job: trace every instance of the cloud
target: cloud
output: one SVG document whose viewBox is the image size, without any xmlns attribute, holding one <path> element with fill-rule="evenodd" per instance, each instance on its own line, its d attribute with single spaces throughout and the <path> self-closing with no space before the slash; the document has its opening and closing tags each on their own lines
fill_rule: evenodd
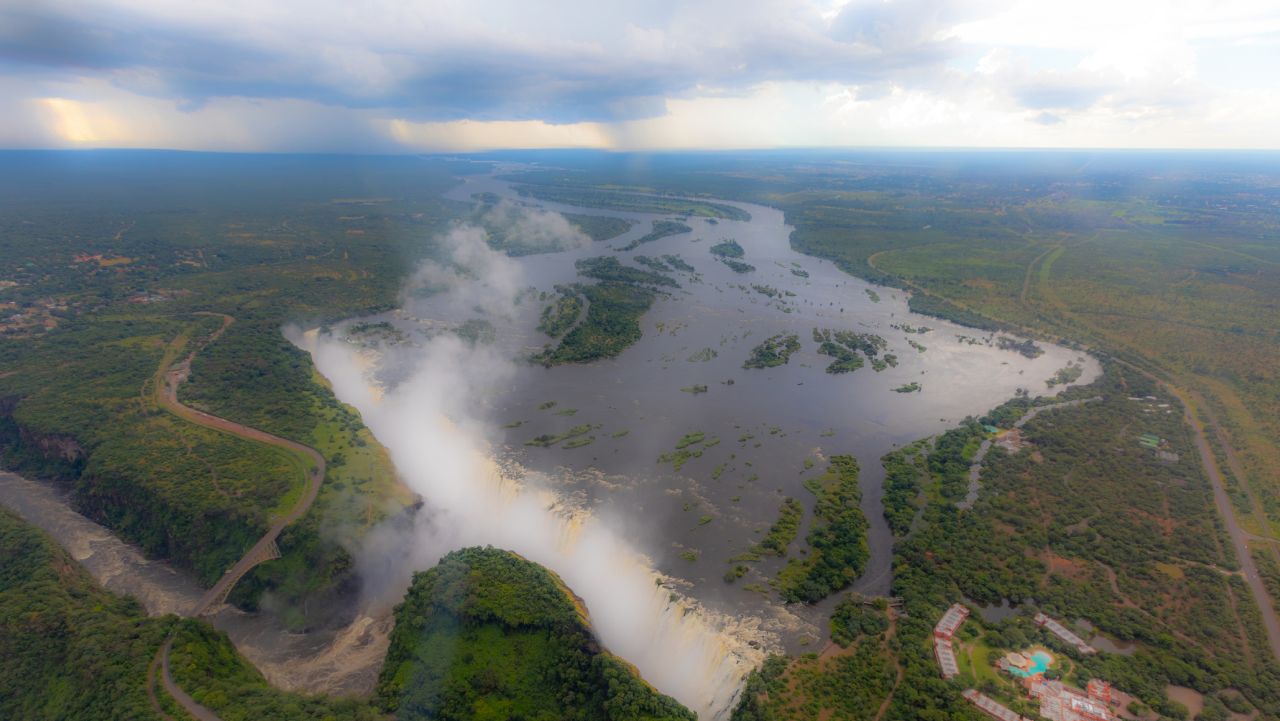
<svg viewBox="0 0 1280 721">
<path fill-rule="evenodd" d="M 54 2 L 0 7 L 0 59 L 11 71 L 49 69 L 99 76 L 135 92 L 179 99 L 195 107 L 212 98 L 294 99 L 352 108 L 392 108 L 400 118 L 417 121 L 489 120 L 539 120 L 554 123 L 630 120 L 664 115 L 667 98 L 684 96 L 706 86 L 737 93 L 768 80 L 869 82 L 896 70 L 934 66 L 955 51 L 955 42 L 935 37 L 947 6 L 935 0 L 851 2 L 828 24 L 817 5 L 797 0 L 747 2 L 660 3 L 644 8 L 572 0 L 539 9 L 508 0 L 488 3 L 378 3 L 355 15 L 347 4 L 321 0 L 307 4 L 230 2 L 220 8 L 197 5 L 184 14 L 145 0 L 91 0 L 74 4 Z"/>
<path fill-rule="evenodd" d="M 1034 109 L 1085 110 L 1092 106 L 1105 96 L 1112 89 L 1104 84 L 1085 77 L 1051 74 L 1038 76 L 1018 84 L 1012 88 L 1012 94 L 1023 107 Z"/>
<path fill-rule="evenodd" d="M 355 5 L 334 0 L 228 0 L 177 4 L 163 0 L 0 0 L 0 144 L 10 147 L 105 146 L 238 150 L 394 152 L 406 150 L 475 150 L 506 147 L 723 148 L 836 145 L 1194 145 L 1280 147 L 1280 119 L 1268 70 L 1280 64 L 1280 9 L 1266 0 L 1127 1 L 952 0 L 653 0 L 647 3 L 564 0 L 550 5 L 512 0 L 373 0 Z M 1026 122 L 1041 112 L 1060 118 L 1058 128 Z"/>
</svg>

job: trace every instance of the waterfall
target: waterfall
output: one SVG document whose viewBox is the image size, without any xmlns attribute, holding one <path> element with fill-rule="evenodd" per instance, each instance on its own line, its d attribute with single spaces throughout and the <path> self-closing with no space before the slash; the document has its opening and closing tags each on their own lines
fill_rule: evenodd
<svg viewBox="0 0 1280 721">
<path fill-rule="evenodd" d="M 412 350 L 414 369 L 406 379 L 387 389 L 372 380 L 368 353 L 309 331 L 299 344 L 311 351 L 318 369 L 332 384 L 338 398 L 358 409 L 370 430 L 389 451 L 400 477 L 435 511 L 403 542 L 415 546 L 407 552 L 416 569 L 426 568 L 451 549 L 486 544 L 510 550 L 555 572 L 586 605 L 592 627 L 607 649 L 636 667 L 649 683 L 697 712 L 703 720 L 726 718 L 746 674 L 761 662 L 772 639 L 759 619 L 717 614 L 680 592 L 678 580 L 662 576 L 644 554 L 593 512 L 572 507 L 522 469 L 501 468 L 489 453 L 483 425 L 468 417 L 477 388 L 484 386 L 501 364 L 451 337 L 438 337 Z"/>
</svg>

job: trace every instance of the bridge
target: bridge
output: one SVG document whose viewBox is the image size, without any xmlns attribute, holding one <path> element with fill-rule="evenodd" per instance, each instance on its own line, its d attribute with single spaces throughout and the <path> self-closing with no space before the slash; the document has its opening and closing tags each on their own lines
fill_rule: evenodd
<svg viewBox="0 0 1280 721">
<path fill-rule="evenodd" d="M 248 572 L 261 563 L 280 558 L 281 553 L 276 543 L 277 531 L 260 539 L 251 550 L 231 568 L 224 572 L 223 576 L 203 595 L 189 614 L 193 617 L 213 615 L 224 605 L 235 586 Z"/>
</svg>

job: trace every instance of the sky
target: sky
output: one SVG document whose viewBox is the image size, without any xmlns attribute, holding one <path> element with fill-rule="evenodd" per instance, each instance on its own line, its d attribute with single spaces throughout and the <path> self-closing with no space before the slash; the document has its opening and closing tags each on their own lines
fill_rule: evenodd
<svg viewBox="0 0 1280 721">
<path fill-rule="evenodd" d="M 231 151 L 417 152 L 576 146 L 623 150 L 807 147 L 915 147 L 1280 148 L 1280 3 L 1276 0 L 642 0 L 362 0 L 0 0 L 0 148 L 120 147 Z"/>
</svg>

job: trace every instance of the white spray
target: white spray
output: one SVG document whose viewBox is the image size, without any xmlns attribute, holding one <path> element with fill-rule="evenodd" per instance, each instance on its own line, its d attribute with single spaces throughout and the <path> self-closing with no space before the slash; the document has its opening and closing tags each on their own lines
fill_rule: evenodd
<svg viewBox="0 0 1280 721">
<path fill-rule="evenodd" d="M 487 451 L 489 430 L 475 418 L 476 401 L 511 375 L 513 364 L 485 346 L 473 346 L 451 334 L 442 334 L 413 349 L 384 349 L 412 367 L 403 380 L 387 390 L 370 381 L 368 357 L 347 343 L 311 333 L 305 344 L 340 399 L 356 407 L 375 436 L 389 449 L 396 468 L 407 484 L 425 499 L 432 512 L 421 514 L 408 539 L 403 529 L 371 534 L 363 560 L 373 565 L 396 553 L 413 569 L 427 568 L 446 552 L 463 546 L 489 544 L 516 552 L 555 571 L 586 604 L 594 629 L 608 649 L 637 666 L 645 679 L 708 719 L 725 716 L 745 674 L 761 660 L 763 652 L 747 640 L 767 640 L 759 620 L 718 616 L 676 592 L 631 543 L 620 537 L 604 518 L 569 507 L 527 473 L 503 473 Z M 483 231 L 465 226 L 454 229 L 445 239 L 452 268 L 429 264 L 415 275 L 413 283 L 449 289 L 450 304 L 470 308 L 477 304 L 498 315 L 521 288 L 519 264 L 487 247 Z"/>
</svg>

